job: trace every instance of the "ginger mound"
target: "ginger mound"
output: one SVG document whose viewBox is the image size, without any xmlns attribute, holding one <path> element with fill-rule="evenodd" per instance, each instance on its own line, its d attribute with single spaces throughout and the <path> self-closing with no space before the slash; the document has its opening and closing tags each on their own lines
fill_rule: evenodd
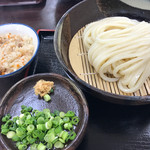
<svg viewBox="0 0 150 150">
<path fill-rule="evenodd" d="M 35 93 L 36 95 L 40 95 L 42 97 L 46 94 L 48 94 L 53 87 L 54 86 L 54 82 L 52 81 L 46 81 L 41 79 L 41 80 L 38 81 L 34 87 Z"/>
</svg>

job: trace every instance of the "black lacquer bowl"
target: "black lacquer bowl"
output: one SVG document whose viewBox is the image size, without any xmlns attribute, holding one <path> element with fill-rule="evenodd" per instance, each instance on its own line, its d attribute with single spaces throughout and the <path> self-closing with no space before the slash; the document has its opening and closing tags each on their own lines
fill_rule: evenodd
<svg viewBox="0 0 150 150">
<path fill-rule="evenodd" d="M 52 113 L 55 109 L 56 110 L 67 112 L 69 110 L 74 111 L 76 114 L 80 119 L 80 121 L 75 130 L 76 134 L 77 132 L 77 137 L 72 141 L 64 148 L 65 150 L 69 149 L 72 150 L 77 148 L 77 147 L 80 143 L 81 142 L 87 127 L 89 112 L 86 100 L 82 92 L 73 82 L 66 78 L 60 75 L 52 73 L 45 73 L 43 74 L 39 74 L 33 75 L 23 79 L 18 82 L 5 94 L 0 103 L 0 124 L 2 124 L 1 119 L 5 114 L 10 113 L 12 117 L 20 115 L 21 105 L 24 105 L 33 107 L 33 109 L 41 110 L 45 108 L 49 108 Z M 55 86 L 54 92 L 51 96 L 51 101 L 47 102 L 43 100 L 38 98 L 39 97 L 34 94 L 34 90 L 33 87 L 39 79 L 49 80 L 47 81 L 53 81 Z M 8 140 L 6 136 L 0 134 L 0 141 L 5 149 L 10 149 L 14 150 L 18 148 L 16 148 L 14 143 L 10 140 Z"/>
<path fill-rule="evenodd" d="M 72 39 L 75 34 L 83 27 L 90 22 L 105 18 L 105 17 L 116 16 L 124 16 L 141 21 L 143 20 L 148 21 L 150 20 L 150 12 L 149 10 L 141 9 L 127 5 L 119 0 L 88 0 L 79 3 L 64 14 L 58 23 L 56 29 L 54 37 L 54 45 L 55 51 L 59 61 L 63 67 L 66 73 L 70 78 L 78 83 L 83 90 L 89 93 L 93 96 L 101 100 L 104 100 L 109 102 L 127 105 L 139 105 L 148 104 L 150 103 L 150 99 L 149 94 L 144 95 L 132 96 L 116 94 L 99 89 L 95 87 L 80 79 L 76 74 L 72 68 L 69 58 L 69 46 Z"/>
</svg>

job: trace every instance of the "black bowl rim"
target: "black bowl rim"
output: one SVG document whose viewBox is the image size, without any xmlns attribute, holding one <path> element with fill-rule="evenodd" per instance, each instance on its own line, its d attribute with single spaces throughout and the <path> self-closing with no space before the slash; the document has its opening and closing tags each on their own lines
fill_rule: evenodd
<svg viewBox="0 0 150 150">
<path fill-rule="evenodd" d="M 77 7 L 82 4 L 85 3 L 90 2 L 88 1 L 84 1 L 80 3 L 71 8 L 61 17 L 56 26 L 55 32 L 54 35 L 54 49 L 57 57 L 60 63 L 63 67 L 65 71 L 69 73 L 70 76 L 71 74 L 71 78 L 75 79 L 75 81 L 76 81 L 80 84 L 81 84 L 86 87 L 90 90 L 92 90 L 96 93 L 98 93 L 105 96 L 112 98 L 115 98 L 118 102 L 116 103 L 120 104 L 123 104 L 121 103 L 118 101 L 123 100 L 125 103 L 124 104 L 131 105 L 139 105 L 150 104 L 150 97 L 149 95 L 141 96 L 133 96 L 121 95 L 107 92 L 92 86 L 79 78 L 76 74 L 71 71 L 67 67 L 65 64 L 65 63 L 62 59 L 58 49 L 57 41 L 59 34 L 59 28 L 60 30 L 64 20 L 69 13 Z M 117 102 L 113 102 L 115 103 Z M 131 102 L 133 103 L 130 103 Z"/>
<path fill-rule="evenodd" d="M 89 115 L 89 111 L 88 104 L 84 95 L 82 91 L 74 82 L 67 78 L 59 74 L 53 73 L 38 73 L 40 74 L 35 74 L 24 78 L 19 81 L 10 88 L 3 97 L 1 101 L 0 102 L 0 111 L 1 113 L 2 105 L 7 97 L 7 95 L 9 95 L 13 89 L 21 83 L 25 81 L 33 78 L 39 76 L 46 76 L 44 77 L 48 76 L 52 76 L 56 78 L 60 79 L 66 82 L 72 86 L 80 96 L 82 101 L 83 105 L 82 105 L 84 114 L 82 120 L 83 118 L 83 123 L 79 130 L 75 139 L 68 145 L 64 149 L 64 150 L 73 149 L 71 148 L 76 149 L 81 142 L 84 136 L 88 123 Z M 0 134 L 0 143 L 2 143 L 2 144 L 6 149 L 11 148 L 6 146 L 8 146 L 3 139 L 1 133 Z M 0 118 L 2 117 L 0 113 Z"/>
</svg>

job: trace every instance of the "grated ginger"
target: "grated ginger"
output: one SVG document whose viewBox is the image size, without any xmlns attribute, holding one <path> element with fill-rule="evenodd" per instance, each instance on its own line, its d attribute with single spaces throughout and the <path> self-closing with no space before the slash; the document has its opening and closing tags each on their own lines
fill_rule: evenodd
<svg viewBox="0 0 150 150">
<path fill-rule="evenodd" d="M 54 86 L 54 82 L 52 81 L 46 81 L 42 79 L 38 81 L 34 87 L 35 93 L 36 95 L 40 95 L 42 97 L 46 94 L 48 94 L 53 87 Z"/>
</svg>

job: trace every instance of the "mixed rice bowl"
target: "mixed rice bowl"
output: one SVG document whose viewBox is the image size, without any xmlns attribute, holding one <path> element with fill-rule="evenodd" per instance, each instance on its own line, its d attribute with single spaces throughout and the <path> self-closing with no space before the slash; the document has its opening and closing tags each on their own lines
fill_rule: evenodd
<svg viewBox="0 0 150 150">
<path fill-rule="evenodd" d="M 22 67 L 30 60 L 33 55 L 34 51 L 33 39 L 29 36 L 22 36 L 9 33 L 7 33 L 7 34 L 0 36 L 0 75 L 4 75 L 15 71 Z"/>
<path fill-rule="evenodd" d="M 35 30 L 30 27 L 26 25 L 22 24 L 18 24 L 12 23 L 14 24 L 9 24 L 1 25 L 0 28 L 0 78 L 3 77 L 8 76 L 23 69 L 27 67 L 33 59 L 37 53 L 39 45 L 39 39 L 37 34 Z"/>
</svg>

